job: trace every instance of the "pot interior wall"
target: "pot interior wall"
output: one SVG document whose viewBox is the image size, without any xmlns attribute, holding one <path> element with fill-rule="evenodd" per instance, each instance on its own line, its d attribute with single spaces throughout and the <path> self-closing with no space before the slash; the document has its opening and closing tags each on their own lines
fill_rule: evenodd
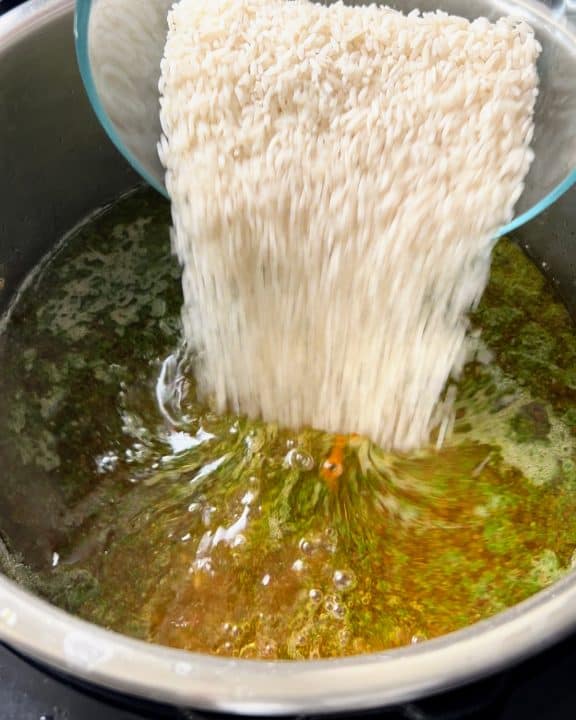
<svg viewBox="0 0 576 720">
<path fill-rule="evenodd" d="M 541 269 L 544 274 L 552 280 L 573 318 L 576 318 L 576 186 L 569 191 L 545 212 L 515 232 L 514 237 Z"/>
<path fill-rule="evenodd" d="M 139 180 L 113 146 L 99 125 L 87 100 L 77 68 L 74 48 L 72 15 L 67 10 L 72 3 L 55 2 L 52 20 L 39 26 L 24 38 L 8 38 L 4 45 L 0 42 L 0 181 L 2 204 L 0 219 L 0 276 L 2 280 L 0 308 L 4 308 L 22 279 L 57 239 L 86 215 L 135 184 Z"/>
<path fill-rule="evenodd" d="M 36 27 L 24 36 L 11 35 L 0 41 L 0 193 L 3 202 L 0 217 L 0 313 L 5 310 L 22 280 L 60 237 L 88 214 L 109 202 L 138 182 L 138 178 L 110 142 L 98 123 L 89 104 L 77 69 L 73 35 L 72 3 L 59 1 L 49 4 L 49 12 L 33 13 L 35 3 L 29 3 L 31 24 L 36 22 Z M 0 532 L 25 559 L 34 562 L 44 543 L 43 537 L 57 531 L 60 509 L 58 494 L 45 475 L 31 473 L 24 478 L 3 478 L 0 484 Z M 0 338 L 0 354 L 11 349 L 3 347 Z"/>
</svg>

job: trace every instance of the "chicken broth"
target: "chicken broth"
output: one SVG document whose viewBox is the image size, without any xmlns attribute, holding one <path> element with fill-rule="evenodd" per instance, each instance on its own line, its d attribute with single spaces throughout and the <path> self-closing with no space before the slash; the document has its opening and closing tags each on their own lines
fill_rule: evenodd
<svg viewBox="0 0 576 720">
<path fill-rule="evenodd" d="M 191 360 L 181 346 L 181 272 L 169 249 L 170 206 L 151 191 L 142 188 L 71 232 L 28 282 L 6 317 L 0 342 L 2 360 L 0 438 L 3 478 L 0 494 L 0 566 L 6 574 L 65 609 L 95 623 L 146 640 L 197 651 L 238 657 L 302 659 L 372 652 L 424 640 L 461 628 L 513 605 L 555 581 L 570 569 L 576 544 L 576 340 L 571 319 L 539 271 L 510 239 L 496 246 L 490 283 L 472 322 L 469 358 L 461 377 L 446 390 L 454 409 L 453 427 L 444 418 L 430 447 L 408 454 L 386 453 L 361 436 L 337 436 L 307 428 L 295 431 L 231 415 L 216 415 L 196 400 Z"/>
</svg>

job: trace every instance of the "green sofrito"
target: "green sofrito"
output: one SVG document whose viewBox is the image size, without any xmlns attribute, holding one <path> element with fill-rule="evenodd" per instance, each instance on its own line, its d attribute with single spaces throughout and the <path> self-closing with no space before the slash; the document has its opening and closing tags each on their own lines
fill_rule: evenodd
<svg viewBox="0 0 576 720">
<path fill-rule="evenodd" d="M 289 430 L 236 416 L 217 416 L 195 399 L 193 360 L 180 348 L 180 271 L 170 252 L 168 204 L 151 191 L 140 189 L 89 221 L 66 238 L 30 280 L 12 308 L 0 336 L 2 412 L 0 419 L 0 454 L 4 471 L 0 495 L 0 567 L 8 574 L 70 612 L 114 630 L 159 643 L 203 652 L 250 658 L 314 658 L 369 652 L 421 641 L 458 629 L 511 606 L 558 579 L 570 568 L 576 543 L 576 339 L 570 318 L 539 272 L 513 243 L 503 239 L 496 248 L 489 288 L 474 318 L 467 366 L 446 394 L 454 404 L 428 448 L 409 455 L 386 453 L 360 436 L 332 436 L 313 429 Z"/>
</svg>

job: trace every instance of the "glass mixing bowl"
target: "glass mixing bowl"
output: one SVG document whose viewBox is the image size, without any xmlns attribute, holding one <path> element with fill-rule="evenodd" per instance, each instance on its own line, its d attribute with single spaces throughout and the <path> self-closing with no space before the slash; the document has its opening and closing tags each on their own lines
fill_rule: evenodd
<svg viewBox="0 0 576 720">
<path fill-rule="evenodd" d="M 114 143 L 137 171 L 153 186 L 165 195 L 164 173 L 155 149 L 160 135 L 158 84 L 160 65 L 166 32 L 166 15 L 174 0 L 77 0 L 75 26 L 76 47 L 81 74 L 91 102 L 101 123 Z M 418 8 L 423 11 L 442 10 L 472 19 L 481 16 L 494 20 L 504 15 L 520 16 L 531 24 L 543 48 L 539 62 L 540 90 L 535 112 L 535 132 L 532 146 L 536 154 L 513 220 L 499 232 L 505 234 L 525 223 L 547 208 L 576 181 L 576 33 L 567 18 L 567 5 L 556 0 L 548 3 L 555 9 L 535 0 L 388 0 L 385 4 L 406 12 Z"/>
</svg>

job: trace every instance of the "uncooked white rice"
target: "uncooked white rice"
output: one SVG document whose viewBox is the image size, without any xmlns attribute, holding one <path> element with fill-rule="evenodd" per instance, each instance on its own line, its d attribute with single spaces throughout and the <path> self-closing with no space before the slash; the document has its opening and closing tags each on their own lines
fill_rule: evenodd
<svg viewBox="0 0 576 720">
<path fill-rule="evenodd" d="M 536 61 L 540 48 L 529 25 L 510 19 L 469 21 L 441 13 L 403 15 L 386 7 L 313 4 L 305 0 L 180 0 L 171 10 L 160 85 L 163 136 L 160 151 L 173 208 L 175 250 L 183 265 L 184 324 L 187 341 L 197 355 L 197 376 L 201 392 L 219 412 L 226 408 L 295 428 L 307 425 L 331 431 L 364 433 L 385 447 L 409 449 L 427 442 L 444 387 L 461 365 L 470 309 L 479 299 L 487 281 L 494 235 L 511 218 L 532 158 L 533 109 L 537 91 Z"/>
</svg>

